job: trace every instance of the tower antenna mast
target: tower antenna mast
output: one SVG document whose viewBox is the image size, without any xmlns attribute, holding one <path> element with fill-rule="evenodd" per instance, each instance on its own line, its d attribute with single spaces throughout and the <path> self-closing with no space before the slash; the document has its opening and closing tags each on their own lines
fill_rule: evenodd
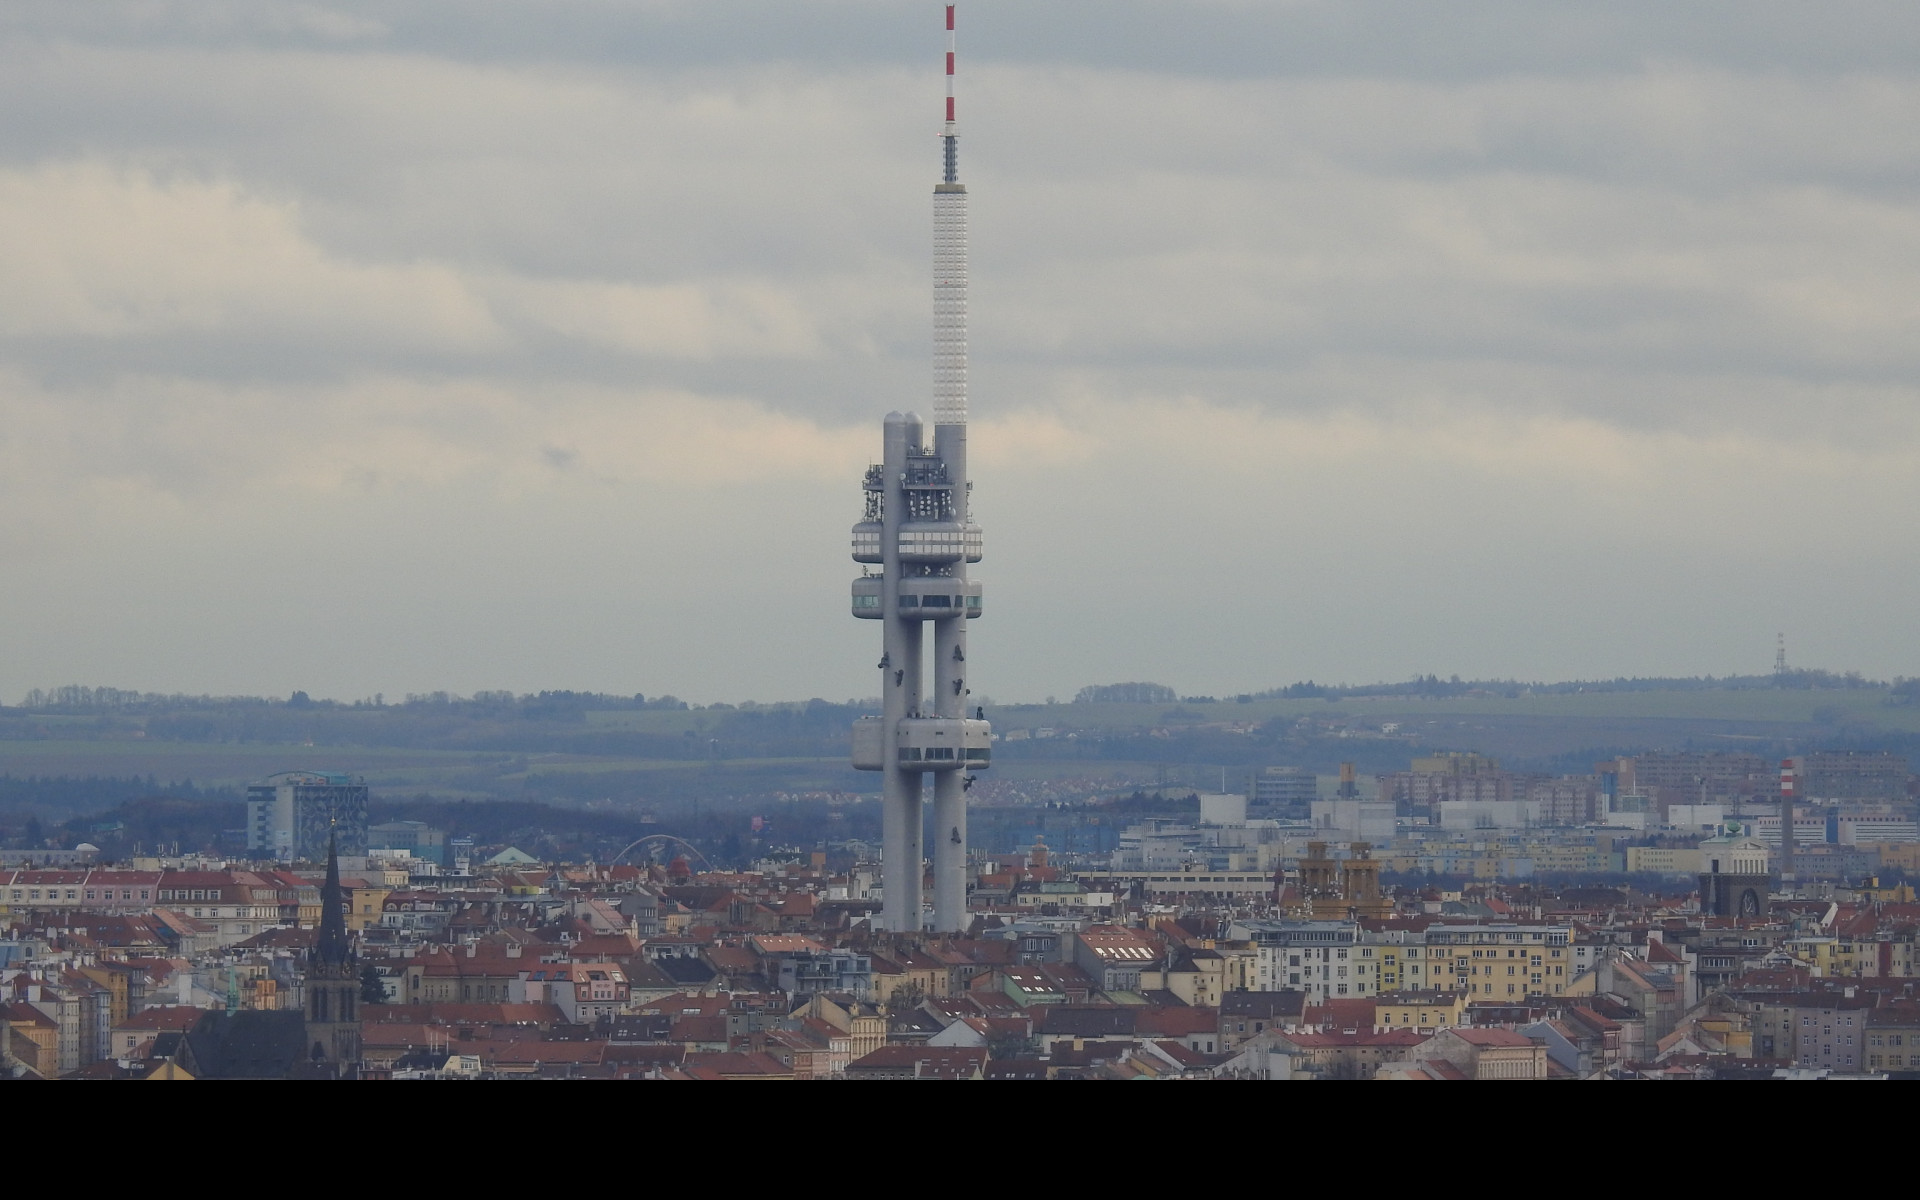
<svg viewBox="0 0 1920 1200">
<path fill-rule="evenodd" d="M 950 184 L 958 183 L 955 83 L 956 55 L 956 26 L 954 5 L 946 5 L 946 95 L 945 122 L 942 135 L 944 158 L 944 182 Z"/>
</svg>

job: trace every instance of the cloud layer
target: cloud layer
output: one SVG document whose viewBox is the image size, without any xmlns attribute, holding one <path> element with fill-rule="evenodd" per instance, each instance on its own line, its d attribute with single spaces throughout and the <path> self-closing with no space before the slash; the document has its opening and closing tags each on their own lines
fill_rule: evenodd
<svg viewBox="0 0 1920 1200">
<path fill-rule="evenodd" d="M 982 688 L 1003 700 L 1146 676 L 1199 692 L 1428 672 L 1531 677 L 1764 670 L 1780 629 L 1804 663 L 1920 674 L 1906 597 L 1920 584 L 1919 16 L 1872 4 L 1809 27 L 1796 7 L 1467 6 L 1452 24 L 1359 3 L 1119 5 L 1087 33 L 1080 7 L 980 3 L 966 9 L 963 170 L 973 189 L 976 505 L 989 530 Z M 74 681 L 147 688 L 332 694 L 568 686 L 734 699 L 871 693 L 869 631 L 845 616 L 845 535 L 881 412 L 925 405 L 936 32 L 906 5 L 705 3 L 493 5 L 483 17 L 438 6 L 180 3 L 11 6 L 0 33 L 0 395 L 6 661 L 0 692 Z"/>
</svg>

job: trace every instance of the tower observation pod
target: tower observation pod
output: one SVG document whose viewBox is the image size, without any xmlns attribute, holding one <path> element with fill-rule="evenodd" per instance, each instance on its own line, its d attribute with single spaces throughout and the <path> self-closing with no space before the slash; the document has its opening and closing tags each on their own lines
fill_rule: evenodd
<svg viewBox="0 0 1920 1200">
<path fill-rule="evenodd" d="M 864 517 L 852 530 L 853 559 L 873 566 L 852 584 L 852 615 L 882 622 L 881 715 L 856 720 L 852 738 L 853 767 L 882 772 L 884 925 L 892 931 L 919 931 L 924 927 L 925 783 L 932 776 L 932 926 L 937 932 L 966 930 L 966 793 L 975 771 L 991 765 L 991 730 L 979 709 L 969 710 L 967 623 L 983 614 L 983 591 L 966 569 L 982 559 L 982 532 L 971 516 L 967 458 L 967 283 L 966 188 L 959 180 L 954 94 L 954 6 L 947 5 L 947 107 L 941 135 L 944 172 L 934 191 L 934 306 L 932 431 L 917 413 L 890 412 L 885 419 L 882 461 L 866 471 Z"/>
</svg>

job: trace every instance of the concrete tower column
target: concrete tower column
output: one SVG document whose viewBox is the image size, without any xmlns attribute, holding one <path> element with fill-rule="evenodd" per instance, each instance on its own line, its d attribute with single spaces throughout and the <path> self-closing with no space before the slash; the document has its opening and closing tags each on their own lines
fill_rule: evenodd
<svg viewBox="0 0 1920 1200">
<path fill-rule="evenodd" d="M 932 831 L 933 838 L 934 928 L 942 932 L 961 932 L 967 928 L 967 855 L 966 768 L 935 773 Z M 938 713 L 944 717 L 963 717 L 965 696 L 964 673 L 965 617 L 959 616 L 935 623 L 934 651 Z"/>
<path fill-rule="evenodd" d="M 932 831 L 934 929 L 943 932 L 963 932 L 967 927 L 967 857 L 966 766 L 935 774 Z M 964 608 L 934 623 L 934 711 L 939 717 L 963 719 L 969 715 L 966 650 L 966 618 Z M 967 426 L 951 421 L 935 425 L 935 453 L 945 466 L 951 497 L 950 521 L 964 527 L 969 523 L 967 483 Z M 949 568 L 958 583 L 967 579 L 967 567 L 964 555 Z"/>
<path fill-rule="evenodd" d="M 882 526 L 884 661 L 882 686 L 885 744 L 883 774 L 883 850 L 884 926 L 893 931 L 916 931 L 920 928 L 922 903 L 922 779 L 916 764 L 903 770 L 899 757 L 898 725 L 922 704 L 922 633 L 918 611 L 903 616 L 898 589 L 902 576 L 898 530 L 908 515 L 905 480 L 909 454 L 920 449 L 924 433 L 920 419 L 912 414 L 890 413 L 885 421 Z"/>
</svg>

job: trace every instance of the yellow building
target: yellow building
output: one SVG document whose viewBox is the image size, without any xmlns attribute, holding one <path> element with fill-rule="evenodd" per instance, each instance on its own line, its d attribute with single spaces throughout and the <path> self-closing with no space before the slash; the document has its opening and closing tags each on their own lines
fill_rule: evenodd
<svg viewBox="0 0 1920 1200">
<path fill-rule="evenodd" d="M 77 972 L 106 989 L 110 997 L 111 1022 L 116 1025 L 126 1020 L 129 1014 L 129 974 L 135 969 L 120 963 L 99 963 L 79 966 Z"/>
<path fill-rule="evenodd" d="M 1856 943 L 1843 941 L 1833 937 L 1799 937 L 1786 942 L 1784 948 L 1799 961 L 1808 966 L 1815 978 L 1856 977 L 1860 974 Z"/>
<path fill-rule="evenodd" d="M 1915 901 L 1915 892 L 1911 884 L 1882 884 L 1877 875 L 1855 889 L 1860 899 L 1864 901 L 1901 904 L 1909 904 Z"/>
<path fill-rule="evenodd" d="M 1258 967 L 1257 945 L 1250 941 L 1209 940 L 1201 944 L 1221 955 L 1223 961 L 1221 991 L 1255 990 Z"/>
<path fill-rule="evenodd" d="M 1532 857 L 1535 873 L 1596 873 L 1608 870 L 1609 854 L 1605 848 L 1591 843 L 1560 844 L 1556 843 L 1536 843 L 1527 847 L 1527 857 Z"/>
<path fill-rule="evenodd" d="M 1570 929 L 1563 926 L 1435 925 L 1422 932 L 1409 932 L 1404 942 L 1381 945 L 1380 988 L 1382 992 L 1397 990 L 1438 990 L 1464 993 L 1468 1000 L 1506 1000 L 1538 995 L 1562 996 L 1571 977 Z"/>
<path fill-rule="evenodd" d="M 1884 867 L 1896 867 L 1911 874 L 1920 873 L 1920 842 L 1909 842 L 1905 843 L 1878 843 L 1858 848 L 1877 852 L 1880 864 Z"/>
<path fill-rule="evenodd" d="M 351 888 L 346 919 L 349 930 L 361 931 L 379 926 L 384 902 L 394 889 L 383 884 L 368 884 Z"/>
<path fill-rule="evenodd" d="M 1680 875 L 1698 874 L 1701 869 L 1701 856 L 1698 847 L 1628 846 L 1625 852 L 1627 873 L 1639 872 Z"/>
<path fill-rule="evenodd" d="M 1782 947 L 1796 959 L 1807 966 L 1816 978 L 1853 978 L 1872 977 L 1911 978 L 1915 976 L 1916 952 L 1912 941 L 1857 941 L 1836 937 L 1801 937 L 1788 940 Z"/>
<path fill-rule="evenodd" d="M 1464 994 L 1451 992 L 1401 991 L 1383 994 L 1376 999 L 1374 1010 L 1374 1027 L 1376 1031 L 1407 1029 L 1427 1033 L 1463 1023 L 1468 1002 Z"/>
</svg>

